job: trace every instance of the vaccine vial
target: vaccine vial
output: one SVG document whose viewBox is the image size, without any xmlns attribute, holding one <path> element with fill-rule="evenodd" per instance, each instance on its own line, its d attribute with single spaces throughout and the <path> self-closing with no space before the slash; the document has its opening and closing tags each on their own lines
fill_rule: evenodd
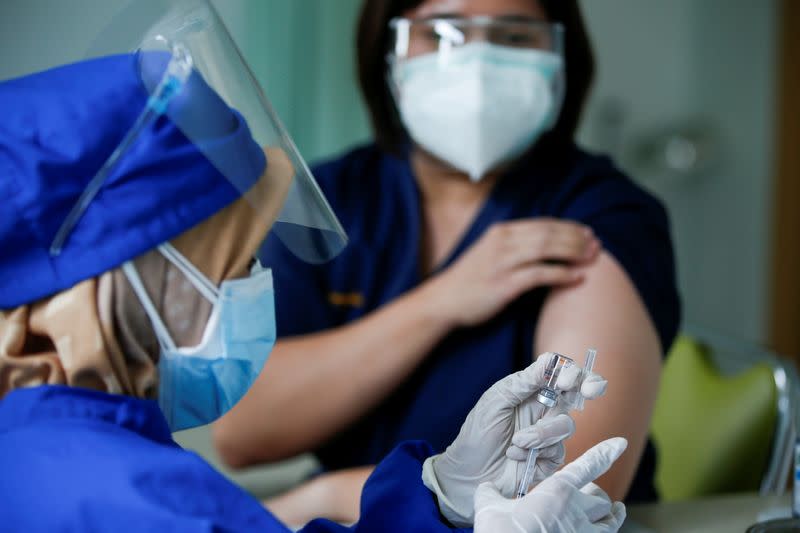
<svg viewBox="0 0 800 533">
<path fill-rule="evenodd" d="M 555 406 L 558 400 L 559 392 L 557 388 L 558 378 L 562 370 L 571 366 L 574 364 L 574 360 L 570 358 L 554 352 L 552 352 L 553 355 L 545 370 L 544 376 L 546 385 L 537 393 L 537 401 L 548 408 Z"/>
</svg>

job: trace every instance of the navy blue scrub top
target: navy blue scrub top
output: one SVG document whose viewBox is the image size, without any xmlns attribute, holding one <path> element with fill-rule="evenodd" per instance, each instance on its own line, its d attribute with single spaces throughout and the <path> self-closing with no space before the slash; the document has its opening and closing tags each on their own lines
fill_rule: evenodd
<svg viewBox="0 0 800 533">
<path fill-rule="evenodd" d="M 235 532 L 286 533 L 290 531 L 260 505 L 258 501 L 222 476 L 196 454 L 182 449 L 173 440 L 157 402 L 61 386 L 44 386 L 13 391 L 0 401 L 0 530 L 19 532 L 88 531 L 119 532 Z M 371 475 L 362 493 L 360 522 L 350 529 L 320 518 L 308 524 L 301 533 L 376 532 L 384 533 L 470 531 L 450 528 L 440 516 L 434 495 L 421 483 L 422 462 L 433 452 L 429 445 L 419 442 L 408 442 L 395 449 Z"/>
<path fill-rule="evenodd" d="M 274 268 L 278 337 L 307 334 L 340 326 L 364 316 L 420 284 L 421 212 L 419 193 L 408 158 L 391 156 L 371 144 L 312 169 L 314 174 L 351 240 L 341 255 L 324 265 L 310 265 L 297 260 L 278 239 L 270 238 L 266 245 L 266 266 Z M 607 251 L 622 265 L 640 294 L 657 329 L 663 350 L 668 349 L 677 332 L 680 310 L 676 286 L 668 218 L 662 205 L 616 169 L 608 158 L 591 155 L 573 146 L 565 156 L 542 165 L 524 160 L 501 178 L 452 254 L 436 270 L 447 268 L 494 223 L 528 217 L 553 217 L 576 220 L 591 226 Z M 402 440 L 424 439 L 441 451 L 455 438 L 463 421 L 482 393 L 497 380 L 531 363 L 534 330 L 546 290 L 540 289 L 520 297 L 494 318 L 480 326 L 455 330 L 440 342 L 409 379 L 376 408 L 316 451 L 325 468 L 332 469 L 376 463 Z M 654 450 L 648 446 L 628 501 L 653 500 Z"/>
</svg>

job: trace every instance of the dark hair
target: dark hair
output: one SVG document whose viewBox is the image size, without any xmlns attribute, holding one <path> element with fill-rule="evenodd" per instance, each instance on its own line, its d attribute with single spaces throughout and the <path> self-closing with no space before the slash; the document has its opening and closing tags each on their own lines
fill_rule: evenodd
<svg viewBox="0 0 800 533">
<path fill-rule="evenodd" d="M 380 146 L 393 153 L 398 153 L 408 138 L 398 114 L 387 81 L 388 68 L 386 55 L 391 46 L 389 20 L 421 5 L 424 0 L 365 0 L 361 12 L 356 39 L 359 83 L 369 111 L 375 138 Z M 594 74 L 594 62 L 591 47 L 577 0 L 539 0 L 550 21 L 562 23 L 565 30 L 564 51 L 567 83 L 564 102 L 556 125 L 537 142 L 537 148 L 558 149 L 571 145 Z"/>
</svg>

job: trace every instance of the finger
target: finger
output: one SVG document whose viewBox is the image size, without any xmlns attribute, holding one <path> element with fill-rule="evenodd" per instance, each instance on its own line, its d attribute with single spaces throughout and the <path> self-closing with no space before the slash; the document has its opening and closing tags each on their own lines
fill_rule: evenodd
<svg viewBox="0 0 800 533">
<path fill-rule="evenodd" d="M 539 217 L 532 219 L 520 219 L 504 223 L 509 233 L 516 238 L 524 238 L 535 235 L 547 234 L 564 238 L 564 236 L 572 236 L 581 237 L 586 239 L 594 237 L 594 233 L 591 227 L 576 221 L 571 220 L 546 217 Z"/>
<path fill-rule="evenodd" d="M 556 468 L 563 464 L 566 452 L 564 443 L 562 441 L 551 446 L 539 449 L 539 456 L 540 462 L 544 463 L 549 461 L 556 464 Z"/>
<path fill-rule="evenodd" d="M 593 482 L 591 482 L 581 487 L 580 491 L 585 493 L 608 498 L 610 500 L 607 494 L 603 489 Z"/>
<path fill-rule="evenodd" d="M 587 260 L 595 251 L 595 241 L 586 242 L 582 240 L 573 242 L 556 240 L 541 237 L 533 239 L 507 242 L 504 246 L 502 256 L 496 260 L 501 270 L 510 270 L 515 268 L 545 261 L 554 261 L 568 263 L 577 263 Z"/>
<path fill-rule="evenodd" d="M 579 492 L 578 491 L 575 497 L 575 503 L 585 514 L 589 522 L 595 522 L 604 518 L 610 515 L 613 507 L 612 501 L 608 498 Z"/>
<path fill-rule="evenodd" d="M 484 508 L 493 504 L 499 500 L 505 499 L 493 482 L 483 482 L 476 488 L 474 496 L 474 506 L 476 511 L 482 508 Z"/>
<path fill-rule="evenodd" d="M 580 388 L 582 389 L 581 378 L 583 373 L 581 368 L 577 365 L 573 364 L 570 366 L 562 369 L 557 379 L 556 386 L 559 391 L 569 391 Z"/>
<path fill-rule="evenodd" d="M 560 414 L 554 417 L 541 419 L 534 424 L 518 431 L 512 436 L 512 444 L 522 449 L 543 448 L 557 443 L 564 440 L 575 433 L 575 423 L 569 415 L 565 414 Z"/>
<path fill-rule="evenodd" d="M 513 461 L 522 462 L 527 461 L 530 449 L 521 448 L 512 444 L 506 451 L 506 457 Z"/>
<path fill-rule="evenodd" d="M 554 286 L 567 285 L 575 283 L 583 279 L 584 275 L 580 270 L 573 267 L 561 265 L 552 265 L 538 263 L 528 266 L 523 266 L 509 273 L 506 278 L 513 295 L 516 296 L 536 287 Z"/>
<path fill-rule="evenodd" d="M 612 514 L 614 518 L 614 522 L 618 529 L 625 521 L 627 514 L 626 507 L 624 503 L 620 501 L 615 501 L 612 506 Z"/>
<path fill-rule="evenodd" d="M 604 395 L 607 389 L 608 381 L 598 374 L 590 371 L 587 376 L 583 380 L 580 389 L 582 396 L 588 399 L 595 399 Z"/>
<path fill-rule="evenodd" d="M 580 394 L 580 391 L 576 390 L 561 392 L 559 401 L 556 407 L 550 409 L 550 412 L 556 411 L 559 412 L 568 412 L 572 410 L 578 404 L 577 399 Z"/>
<path fill-rule="evenodd" d="M 599 243 L 589 229 L 578 225 L 557 223 L 523 227 L 519 226 L 508 228 L 501 235 L 503 249 L 521 253 L 526 252 L 532 254 L 528 256 L 528 260 L 557 259 L 570 260 L 579 260 L 588 256 Z"/>
<path fill-rule="evenodd" d="M 599 242 L 592 232 L 591 228 L 573 223 L 556 222 L 547 225 L 547 229 L 529 233 L 532 238 L 536 239 L 535 246 L 541 250 L 544 257 L 547 258 L 573 260 L 577 261 L 589 258 L 596 246 L 599 246 Z"/>
<path fill-rule="evenodd" d="M 563 463 L 566 453 L 565 447 L 562 441 L 557 443 L 543 448 L 523 448 L 512 444 L 506 451 L 506 457 L 514 461 L 523 462 L 527 462 L 531 450 L 535 450 L 537 454 L 536 462 L 537 468 L 542 465 L 541 470 L 551 473 L 555 472 Z"/>
<path fill-rule="evenodd" d="M 576 487 L 581 487 L 593 481 L 608 470 L 624 451 L 627 446 L 627 439 L 620 437 L 615 437 L 601 442 L 590 449 L 577 459 L 567 465 L 555 475 L 566 479 Z"/>
<path fill-rule="evenodd" d="M 537 250 L 538 254 L 537 260 L 572 262 L 576 263 L 585 261 L 596 253 L 595 248 L 598 245 L 596 240 L 579 238 L 572 240 L 555 240 L 554 238 L 548 241 L 541 242 Z"/>
<path fill-rule="evenodd" d="M 557 355 L 552 352 L 547 352 L 537 357 L 535 362 L 524 369 L 509 375 L 495 383 L 486 393 L 495 394 L 505 400 L 503 407 L 516 407 L 531 396 L 546 384 L 544 377 L 546 367 L 549 363 Z"/>
<path fill-rule="evenodd" d="M 621 502 L 613 502 L 610 513 L 594 522 L 596 529 L 599 533 L 616 533 L 625 521 L 627 515 L 625 505 Z"/>
<path fill-rule="evenodd" d="M 559 469 L 564 463 L 566 456 L 566 449 L 564 443 L 561 442 L 551 446 L 540 450 L 536 465 L 537 471 L 541 474 L 539 477 L 540 479 L 548 477 Z"/>
<path fill-rule="evenodd" d="M 578 395 L 591 400 L 596 399 L 604 395 L 607 389 L 608 381 L 600 375 L 591 372 L 581 380 L 576 381 L 580 383 L 579 390 L 568 390 L 575 385 L 568 383 L 563 385 L 565 389 L 561 393 L 561 398 L 556 408 L 550 409 L 550 413 L 561 410 L 562 412 L 572 410 L 578 403 Z M 559 388 L 561 388 L 561 376 L 559 376 Z M 568 379 L 566 376 L 564 380 L 571 379 L 571 375 Z"/>
<path fill-rule="evenodd" d="M 592 228 L 576 221 L 541 217 L 533 219 L 523 219 L 507 222 L 498 223 L 492 226 L 504 241 L 511 243 L 528 243 L 540 241 L 544 237 L 553 241 L 582 242 L 597 240 Z"/>
<path fill-rule="evenodd" d="M 558 470 L 564 462 L 566 455 L 566 450 L 562 441 L 553 445 L 539 449 L 534 448 L 524 449 L 512 444 L 506 451 L 506 457 L 518 463 L 517 468 L 520 474 L 524 469 L 527 463 L 531 451 L 534 450 L 536 454 L 535 463 L 535 473 L 534 477 L 541 480 L 549 476 Z"/>
<path fill-rule="evenodd" d="M 600 498 L 608 502 L 610 508 L 601 514 L 593 514 L 589 515 L 589 519 L 591 522 L 595 522 L 604 518 L 611 511 L 612 501 L 608 495 L 604 490 L 594 483 L 589 483 L 581 488 L 579 492 Z"/>
<path fill-rule="evenodd" d="M 585 259 L 586 261 L 590 261 L 596 258 L 598 254 L 603 247 L 602 243 L 599 239 L 595 238 L 589 245 L 589 249 L 586 254 Z"/>
</svg>

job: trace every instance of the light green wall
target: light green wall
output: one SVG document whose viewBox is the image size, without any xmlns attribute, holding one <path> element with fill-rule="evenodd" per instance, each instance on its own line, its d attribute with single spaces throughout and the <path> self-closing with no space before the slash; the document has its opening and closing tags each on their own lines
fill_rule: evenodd
<svg viewBox="0 0 800 533">
<path fill-rule="evenodd" d="M 240 0 L 236 2 L 217 0 L 215 4 L 228 24 L 256 76 L 306 159 L 311 162 L 332 155 L 369 138 L 368 123 L 357 86 L 354 49 L 355 29 L 360 0 Z"/>
<path fill-rule="evenodd" d="M 360 0 L 211 0 L 305 158 L 310 161 L 333 154 L 369 138 L 369 129 L 360 99 L 355 77 L 354 35 Z M 51 67 L 82 56 L 96 35 L 119 9 L 128 4 L 128 0 L 83 0 L 79 2 L 48 0 L 0 0 L 0 80 Z"/>
<path fill-rule="evenodd" d="M 775 107 L 776 47 L 778 0 L 670 0 L 581 0 L 598 64 L 595 87 L 583 123 L 581 138 L 588 146 L 610 151 L 632 177 L 659 196 L 670 210 L 683 304 L 685 322 L 756 342 L 765 342 L 767 327 L 770 220 Z M 711 140 L 709 164 L 693 175 L 676 176 L 636 164 L 632 157 L 636 146 L 656 129 L 670 129 L 693 122 L 705 124 Z M 601 126 L 603 105 L 614 101 L 622 115 L 614 136 Z M 609 138 L 620 140 L 616 150 L 609 146 Z"/>
</svg>

